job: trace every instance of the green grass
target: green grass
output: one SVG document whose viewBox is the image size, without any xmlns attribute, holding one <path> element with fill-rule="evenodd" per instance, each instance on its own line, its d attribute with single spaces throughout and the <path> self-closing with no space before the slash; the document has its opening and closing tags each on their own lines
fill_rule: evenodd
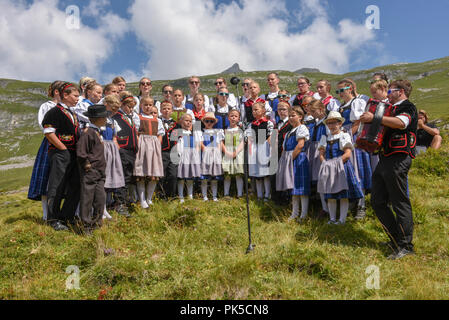
<svg viewBox="0 0 449 320">
<path fill-rule="evenodd" d="M 387 250 L 378 244 L 387 239 L 371 208 L 368 208 L 368 219 L 361 223 L 350 218 L 347 225 L 342 227 L 328 226 L 325 221 L 310 220 L 304 225 L 286 222 L 290 212 L 290 207 L 268 206 L 251 201 L 253 241 L 257 246 L 252 254 L 244 255 L 248 245 L 245 202 L 236 200 L 205 204 L 199 200 L 188 202 L 183 207 L 175 201 L 170 202 L 156 201 L 153 211 L 145 212 L 138 209 L 130 221 L 116 215 L 91 237 L 81 237 L 70 232 L 57 233 L 41 222 L 41 208 L 39 203 L 26 200 L 25 192 L 7 193 L 28 186 L 32 168 L 18 169 L 0 172 L 0 299 L 293 299 L 447 299 L 449 292 L 447 277 L 449 270 L 449 246 L 447 240 L 449 228 L 449 188 L 448 184 L 449 136 L 444 132 L 444 146 L 441 151 L 428 153 L 415 160 L 410 175 L 411 195 L 415 221 L 415 243 L 418 254 L 395 262 L 386 260 Z M 386 66 L 344 75 L 331 75 L 320 73 L 307 74 L 313 83 L 323 78 L 329 79 L 334 85 L 345 76 L 356 77 L 360 93 L 368 93 L 369 78 L 376 71 L 391 71 L 397 74 L 406 69 L 405 75 L 419 75 L 425 72 L 440 71 L 415 82 L 411 100 L 419 107 L 430 112 L 432 119 L 441 118 L 448 122 L 446 110 L 449 92 L 449 58 L 404 66 Z M 19 143 L 12 152 L 7 146 L 0 146 L 0 161 L 23 155 L 35 156 L 42 138 L 37 127 L 30 125 L 11 133 L 0 132 L 0 143 Z M 44 98 L 31 89 L 46 89 L 48 84 L 9 80 L 4 88 L 0 85 L 0 96 L 22 95 L 23 101 Z M 366 268 L 374 264 L 380 268 L 380 290 L 366 289 Z M 81 272 L 80 290 L 66 290 L 67 267 L 77 265 Z M 282 86 L 292 92 L 296 92 L 296 74 L 281 70 Z M 187 91 L 187 78 L 171 81 L 154 81 L 153 93 L 158 95 L 163 84 L 168 83 Z M 250 76 L 260 82 L 263 94 L 268 91 L 265 80 L 268 70 L 237 75 L 242 78 Z M 218 75 L 201 76 L 203 92 L 210 95 L 214 92 L 213 82 Z M 38 112 L 18 104 L 2 105 L 0 109 L 26 114 Z M 417 88 L 428 89 L 437 88 L 437 91 L 423 92 Z M 128 86 L 136 93 L 137 83 Z M 106 249 L 113 249 L 113 254 L 104 254 Z M 25 137 L 19 141 L 16 136 Z"/>
<path fill-rule="evenodd" d="M 41 223 L 41 209 L 39 203 L 28 201 L 24 193 L 0 195 L 0 262 L 0 299 L 247 299 L 444 299 L 448 298 L 449 246 L 447 240 L 449 228 L 449 193 L 447 165 L 449 146 L 446 142 L 442 151 L 429 153 L 415 160 L 410 176 L 411 195 L 415 222 L 415 243 L 417 254 L 395 262 L 386 260 L 389 251 L 379 245 L 387 239 L 369 207 L 367 221 L 355 222 L 351 217 L 345 227 L 328 226 L 325 221 L 311 219 L 303 225 L 288 222 L 289 208 L 251 201 L 253 241 L 257 246 L 252 254 L 244 255 L 248 244 L 246 217 L 246 206 L 244 200 L 221 201 L 217 204 L 194 200 L 181 205 L 176 201 L 156 201 L 153 210 L 146 212 L 137 209 L 132 219 L 127 220 L 116 215 L 91 237 L 82 237 L 70 232 L 56 232 Z M 73 265 L 80 268 L 80 290 L 66 290 L 66 268 Z M 366 289 L 366 269 L 374 264 L 380 271 L 380 290 Z M 105 248 L 114 250 L 112 254 L 105 253 Z"/>
</svg>

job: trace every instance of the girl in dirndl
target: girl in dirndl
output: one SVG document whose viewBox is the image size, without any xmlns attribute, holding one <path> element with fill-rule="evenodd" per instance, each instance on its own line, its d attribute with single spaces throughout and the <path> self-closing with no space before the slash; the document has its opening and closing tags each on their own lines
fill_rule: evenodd
<svg viewBox="0 0 449 320">
<path fill-rule="evenodd" d="M 181 118 L 180 122 L 181 128 L 178 132 L 178 138 L 177 149 L 179 158 L 178 173 L 178 192 L 181 203 L 184 203 L 184 185 L 187 184 L 187 192 L 189 199 L 193 199 L 193 188 L 194 180 L 201 177 L 201 152 L 202 132 L 199 130 L 193 130 L 193 126 L 192 124 L 193 120 L 192 116 L 188 114 L 184 114 Z"/>
<path fill-rule="evenodd" d="M 307 216 L 308 210 L 310 190 L 310 184 L 309 163 L 304 148 L 305 143 L 309 138 L 309 131 L 303 123 L 304 113 L 301 107 L 294 107 L 289 112 L 289 121 L 293 128 L 285 137 L 283 147 L 283 151 L 279 161 L 278 170 L 276 177 L 276 187 L 277 191 L 282 191 L 291 190 L 293 211 L 289 219 L 290 220 L 296 219 L 299 215 L 299 204 L 301 199 L 301 213 L 300 220 L 304 220 Z"/>
<path fill-rule="evenodd" d="M 367 102 L 363 99 L 358 97 L 352 81 L 344 79 L 337 84 L 337 92 L 344 102 L 340 112 L 345 121 L 342 128 L 351 135 L 353 143 L 356 141 L 358 131 L 360 124 L 360 117 L 365 111 Z M 369 153 L 356 147 L 353 152 L 353 156 L 354 166 L 356 173 L 360 180 L 364 194 L 370 190 L 372 185 L 372 174 L 371 159 Z M 366 214 L 365 211 L 365 196 L 359 200 L 358 205 L 356 219 L 360 220 L 364 218 Z"/>
<path fill-rule="evenodd" d="M 328 204 L 330 219 L 329 224 L 345 225 L 349 206 L 349 200 L 361 199 L 364 195 L 359 181 L 355 173 L 353 165 L 350 159 L 352 154 L 353 146 L 351 136 L 347 133 L 341 131 L 342 124 L 346 120 L 337 112 L 331 111 L 325 122 L 330 132 L 328 136 L 322 136 L 319 147 L 322 164 L 319 173 L 318 192 L 324 193 Z M 337 212 L 337 201 L 340 200 L 340 218 L 338 222 L 336 216 Z"/>
<path fill-rule="evenodd" d="M 245 134 L 249 137 L 249 176 L 256 180 L 256 189 L 258 200 L 262 200 L 266 202 L 271 198 L 271 182 L 270 178 L 273 174 L 270 169 L 271 147 L 271 136 L 274 129 L 274 125 L 266 116 L 265 102 L 257 102 L 252 105 L 252 115 L 254 119 L 250 124 Z"/>
<path fill-rule="evenodd" d="M 324 121 L 326 117 L 325 108 L 324 104 L 320 101 L 316 100 L 311 102 L 309 106 L 309 110 L 311 114 L 315 119 L 315 123 L 310 125 L 309 129 L 310 133 L 310 143 L 307 143 L 306 151 L 309 162 L 309 169 L 312 187 L 316 188 L 318 181 L 318 177 L 321 164 L 319 146 L 319 144 L 323 136 L 326 137 L 328 133 Z M 329 211 L 328 212 L 327 202 L 323 193 L 318 193 L 321 200 L 322 209 L 319 215 L 321 217 L 327 216 Z"/>
<path fill-rule="evenodd" d="M 142 209 L 147 209 L 152 203 L 153 195 L 159 179 L 164 176 L 163 168 L 161 144 L 162 144 L 162 138 L 165 134 L 165 130 L 162 121 L 158 117 L 158 110 L 154 103 L 154 99 L 150 97 L 145 97 L 141 99 L 140 105 L 143 113 L 140 115 L 139 140 L 139 145 L 135 163 L 134 172 L 137 183 L 137 190 Z"/>
<path fill-rule="evenodd" d="M 243 178 L 244 172 L 244 143 L 243 132 L 238 125 L 240 121 L 240 112 L 233 108 L 229 113 L 228 118 L 230 125 L 225 131 L 225 138 L 223 148 L 224 157 L 223 158 L 223 171 L 225 176 L 224 185 L 224 196 L 227 197 L 230 195 L 230 190 L 232 179 L 232 177 L 235 177 L 237 189 L 237 197 L 239 198 L 243 196 L 243 190 L 244 182 Z"/>
<path fill-rule="evenodd" d="M 106 205 L 103 216 L 104 219 L 112 219 L 107 210 L 107 207 L 113 207 L 113 193 L 118 189 L 125 187 L 125 180 L 119 151 L 120 149 L 117 140 L 117 134 L 114 122 L 111 118 L 115 115 L 121 106 L 120 99 L 115 95 L 109 95 L 104 98 L 104 103 L 110 115 L 107 119 L 106 125 L 101 132 L 103 139 L 105 154 L 106 167 L 105 174 L 106 178 L 105 182 L 106 200 Z"/>
<path fill-rule="evenodd" d="M 50 163 L 48 155 L 49 142 L 46 137 L 44 137 L 36 157 L 29 186 L 28 199 L 42 202 L 43 216 L 43 221 L 47 220 L 48 207 L 47 198 L 47 190 L 50 168 Z M 48 97 L 53 99 L 41 105 L 38 114 L 38 123 L 43 131 L 42 122 L 46 113 L 61 101 L 59 90 L 59 87 L 65 82 L 59 81 L 55 81 L 50 86 L 48 90 Z"/>
<path fill-rule="evenodd" d="M 209 112 L 203 117 L 202 121 L 205 127 L 202 136 L 201 149 L 202 149 L 201 172 L 201 187 L 203 199 L 204 201 L 208 201 L 207 191 L 208 189 L 208 182 L 210 181 L 212 191 L 213 201 L 216 202 L 218 201 L 217 195 L 218 191 L 218 181 L 223 179 L 222 158 L 222 148 L 224 137 L 224 131 L 221 129 L 215 129 L 213 128 L 218 122 L 213 112 Z"/>
</svg>

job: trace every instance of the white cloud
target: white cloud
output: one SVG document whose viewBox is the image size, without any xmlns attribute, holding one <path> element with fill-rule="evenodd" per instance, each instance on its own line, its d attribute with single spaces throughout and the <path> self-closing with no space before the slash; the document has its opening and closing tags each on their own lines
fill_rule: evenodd
<svg viewBox="0 0 449 320">
<path fill-rule="evenodd" d="M 108 12 L 103 18 L 109 22 L 100 24 L 97 30 L 81 24 L 79 30 L 71 30 L 66 27 L 66 12 L 58 9 L 58 0 L 43 0 L 35 1 L 29 6 L 24 1 L 16 2 L 12 0 L 2 0 L 0 4 L 0 41 L 2 45 L 0 49 L 0 77 L 36 81 L 52 81 L 56 79 L 76 81 L 82 75 L 87 75 L 95 77 L 100 77 L 101 66 L 113 52 L 113 40 L 119 38 L 128 30 L 126 25 L 122 19 Z"/>
<path fill-rule="evenodd" d="M 288 20 L 284 2 L 264 0 L 244 0 L 215 6 L 212 0 L 185 0 L 181 1 L 171 0 L 162 1 L 156 0 L 136 0 L 130 10 L 132 17 L 131 22 L 137 36 L 150 53 L 151 58 L 146 68 L 150 76 L 157 79 L 170 79 L 195 74 L 208 74 L 220 72 L 236 62 L 245 70 L 282 69 L 292 71 L 302 67 L 316 67 L 325 72 L 343 72 L 348 70 L 351 55 L 376 37 L 374 32 L 350 20 L 342 20 L 336 25 L 331 25 L 326 12 L 326 4 L 318 0 L 302 0 L 300 9 L 308 12 L 306 16 L 312 19 L 310 25 L 295 33 L 289 32 Z"/>
</svg>

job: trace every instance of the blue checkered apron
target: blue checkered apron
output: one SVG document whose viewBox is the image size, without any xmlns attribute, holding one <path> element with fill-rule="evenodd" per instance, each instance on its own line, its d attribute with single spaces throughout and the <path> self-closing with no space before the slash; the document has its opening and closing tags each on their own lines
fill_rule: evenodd
<svg viewBox="0 0 449 320">
<path fill-rule="evenodd" d="M 33 170 L 31 177 L 28 195 L 28 199 L 38 201 L 42 200 L 42 196 L 47 194 L 47 189 L 49 177 L 50 169 L 50 161 L 48 153 L 49 144 L 47 139 L 44 138 L 37 154 L 34 165 Z"/>
</svg>

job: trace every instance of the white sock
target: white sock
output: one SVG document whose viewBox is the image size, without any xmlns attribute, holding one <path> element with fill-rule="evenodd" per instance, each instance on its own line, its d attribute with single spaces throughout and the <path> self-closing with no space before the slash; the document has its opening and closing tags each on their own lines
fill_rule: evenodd
<svg viewBox="0 0 449 320">
<path fill-rule="evenodd" d="M 225 197 L 230 195 L 231 179 L 231 177 L 227 176 L 224 181 L 224 195 Z"/>
<path fill-rule="evenodd" d="M 211 182 L 211 186 L 213 198 L 214 200 L 217 199 L 218 187 L 218 181 L 216 180 L 212 180 Z"/>
<path fill-rule="evenodd" d="M 153 194 L 154 194 L 157 184 L 158 181 L 154 180 L 153 180 L 149 182 L 147 188 L 147 195 L 146 193 L 147 202 L 148 204 L 152 203 Z"/>
<path fill-rule="evenodd" d="M 47 221 L 48 211 L 48 197 L 46 196 L 42 196 L 41 198 L 43 214 L 43 220 L 46 221 Z"/>
<path fill-rule="evenodd" d="M 112 218 L 108 212 L 106 207 L 106 203 L 104 207 L 103 219 L 112 219 Z"/>
<path fill-rule="evenodd" d="M 256 183 L 257 195 L 258 199 L 262 199 L 263 197 L 263 181 L 260 179 L 256 179 Z"/>
<path fill-rule="evenodd" d="M 337 207 L 337 200 L 335 199 L 329 199 L 328 202 L 328 207 L 330 216 L 330 220 L 332 221 L 336 221 Z"/>
<path fill-rule="evenodd" d="M 178 194 L 180 199 L 183 199 L 184 197 L 184 180 L 178 180 Z"/>
<path fill-rule="evenodd" d="M 300 196 L 301 200 L 301 218 L 306 218 L 308 214 L 309 200 L 309 196 Z"/>
<path fill-rule="evenodd" d="M 322 194 L 321 192 L 320 197 L 322 205 L 322 209 L 327 212 L 329 212 L 328 204 L 325 199 L 325 194 Z"/>
<path fill-rule="evenodd" d="M 237 176 L 236 178 L 237 190 L 238 197 L 242 197 L 243 195 L 243 190 L 244 182 L 242 177 L 241 176 Z"/>
<path fill-rule="evenodd" d="M 193 193 L 194 181 L 192 180 L 187 180 L 186 185 L 187 183 L 187 187 L 188 197 L 191 199 L 193 199 Z"/>
<path fill-rule="evenodd" d="M 145 181 L 137 181 L 137 185 L 136 185 L 140 203 L 143 209 L 149 208 L 145 198 Z"/>
<path fill-rule="evenodd" d="M 341 199 L 340 202 L 340 221 L 343 225 L 346 221 L 349 205 L 349 200 L 347 199 Z"/>
<path fill-rule="evenodd" d="M 299 208 L 300 196 L 294 195 L 292 197 L 292 218 L 296 218 L 299 214 Z"/>
<path fill-rule="evenodd" d="M 203 199 L 207 199 L 207 195 L 208 181 L 206 180 L 202 180 L 201 185 L 201 187 Z"/>
<path fill-rule="evenodd" d="M 364 208 L 366 207 L 365 196 L 363 196 L 360 200 L 359 198 L 358 207 L 360 208 Z M 365 195 L 365 191 L 366 190 L 362 189 L 363 193 L 363 195 Z"/>
<path fill-rule="evenodd" d="M 271 181 L 270 177 L 265 177 L 264 180 L 265 194 L 265 198 L 269 199 L 270 197 L 271 199 Z"/>
</svg>

